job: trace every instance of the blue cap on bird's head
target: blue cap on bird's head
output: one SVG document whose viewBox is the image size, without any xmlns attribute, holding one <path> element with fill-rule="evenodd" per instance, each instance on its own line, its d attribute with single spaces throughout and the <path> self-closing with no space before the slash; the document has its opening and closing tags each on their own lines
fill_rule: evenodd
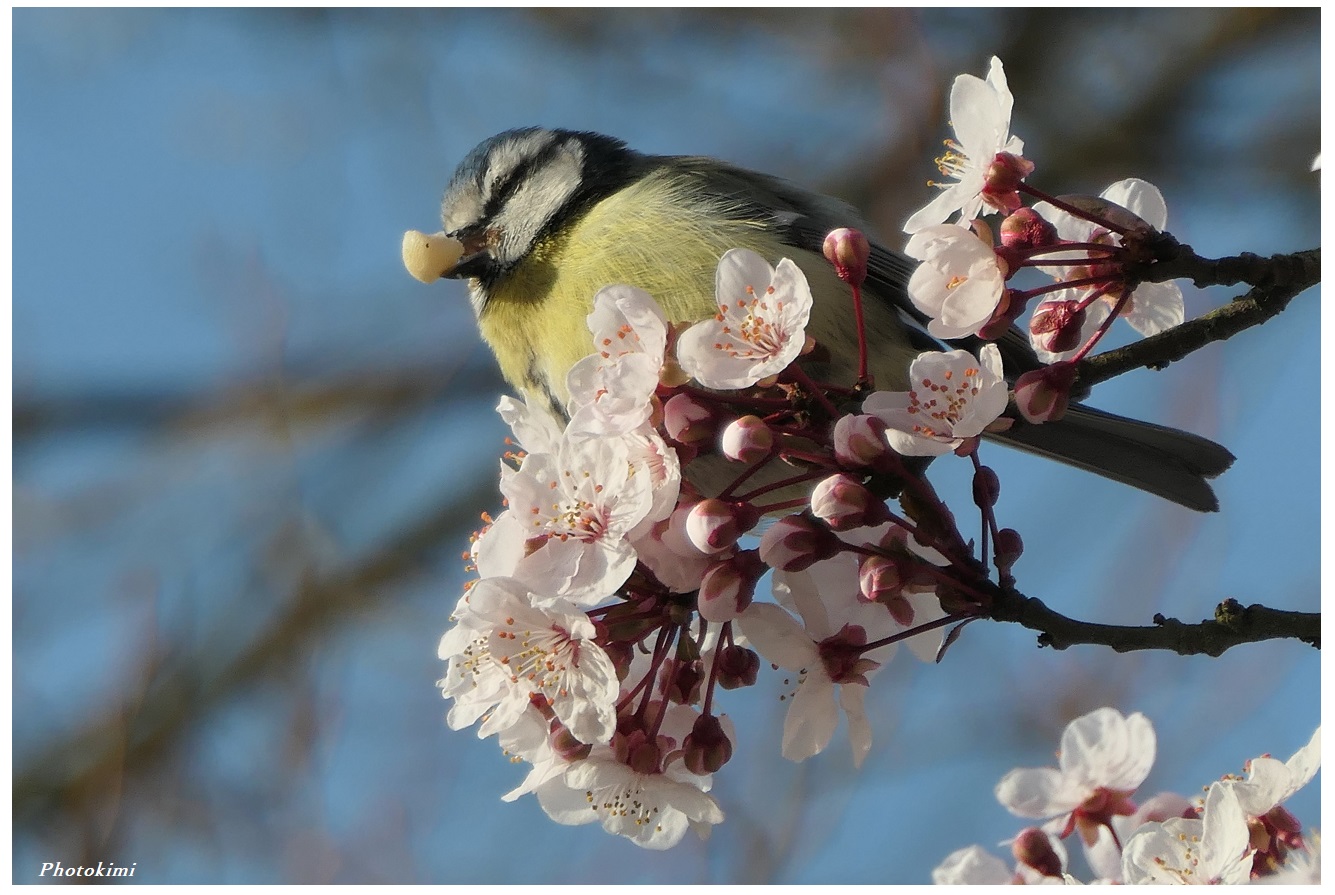
<svg viewBox="0 0 1335 895">
<path fill-rule="evenodd" d="M 494 282 L 523 260 L 537 242 L 601 199 L 625 186 L 636 174 L 641 155 L 627 148 L 623 141 L 597 133 L 530 127 L 503 132 L 476 145 L 456 168 L 442 200 L 443 230 L 464 244 L 464 256 L 445 276 Z"/>
</svg>

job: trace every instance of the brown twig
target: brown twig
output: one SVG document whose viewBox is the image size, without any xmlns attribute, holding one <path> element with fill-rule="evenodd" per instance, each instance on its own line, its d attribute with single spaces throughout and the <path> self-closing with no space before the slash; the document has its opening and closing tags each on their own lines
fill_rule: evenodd
<svg viewBox="0 0 1335 895">
<path fill-rule="evenodd" d="M 1215 341 L 1225 340 L 1248 328 L 1265 322 L 1283 311 L 1292 298 L 1320 281 L 1320 248 L 1266 258 L 1248 253 L 1216 260 L 1202 258 L 1166 234 L 1159 258 L 1146 268 L 1142 281 L 1159 282 L 1181 278 L 1192 279 L 1197 286 L 1248 284 L 1254 288 L 1212 312 L 1135 343 L 1080 361 L 1074 392 L 1083 393 L 1093 385 L 1140 367 L 1159 369 Z"/>
<path fill-rule="evenodd" d="M 1000 590 L 987 616 L 998 621 L 1014 622 L 1039 632 L 1038 644 L 1060 650 L 1082 644 L 1107 646 L 1118 652 L 1146 650 L 1165 650 L 1184 655 L 1218 656 L 1228 649 L 1239 644 L 1278 639 L 1294 638 L 1320 649 L 1320 614 L 1278 610 L 1258 605 L 1244 607 L 1235 599 L 1227 599 L 1216 607 L 1214 619 L 1192 624 L 1155 614 L 1152 626 L 1123 626 L 1088 623 L 1072 619 L 1047 607 L 1042 601 L 1011 590 Z"/>
</svg>

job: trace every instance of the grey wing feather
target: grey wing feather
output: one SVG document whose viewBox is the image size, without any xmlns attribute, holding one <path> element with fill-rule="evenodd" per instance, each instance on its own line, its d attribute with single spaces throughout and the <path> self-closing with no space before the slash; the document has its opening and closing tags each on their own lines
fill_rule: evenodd
<svg viewBox="0 0 1335 895">
<path fill-rule="evenodd" d="M 1207 481 L 1225 471 L 1235 459 L 1227 449 L 1208 439 L 1171 428 L 1119 416 L 1074 403 L 1061 421 L 1034 426 L 1016 418 L 1010 430 L 986 436 L 992 440 L 1101 475 L 1199 511 L 1218 510 L 1218 501 Z M 805 190 L 778 178 L 724 165 L 720 166 L 735 178 L 736 188 L 726 192 L 727 198 L 760 219 L 768 218 L 787 243 L 819 254 L 828 231 L 844 226 L 870 231 L 858 211 L 841 201 Z M 927 317 L 909 301 L 905 287 L 916 264 L 910 259 L 873 242 L 864 294 L 871 300 L 890 303 L 905 323 L 914 345 L 921 351 L 940 349 L 943 344 L 925 331 Z M 1024 334 L 1013 326 L 997 343 L 1008 380 L 1042 365 Z M 719 162 L 700 159 L 699 170 L 706 171 L 712 188 L 720 187 Z M 948 345 L 978 352 L 982 339 L 951 340 Z M 677 158 L 669 161 L 695 168 L 696 159 Z"/>
</svg>

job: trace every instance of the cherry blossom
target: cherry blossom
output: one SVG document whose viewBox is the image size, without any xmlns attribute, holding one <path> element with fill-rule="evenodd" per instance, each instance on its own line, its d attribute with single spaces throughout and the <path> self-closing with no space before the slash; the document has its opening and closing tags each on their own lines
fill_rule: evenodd
<svg viewBox="0 0 1335 895">
<path fill-rule="evenodd" d="M 622 434 L 638 428 L 648 420 L 652 410 L 651 399 L 657 386 L 667 341 L 667 323 L 662 311 L 648 293 L 630 286 L 614 285 L 602 289 L 595 297 L 593 312 L 587 317 L 595 352 L 574 365 L 567 375 L 567 388 L 570 394 L 571 430 L 575 432 L 604 435 Z"/>
<path fill-rule="evenodd" d="M 928 331 L 937 338 L 953 339 L 976 334 L 991 320 L 1004 295 L 1006 272 L 1005 266 L 991 246 L 972 231 L 954 224 L 943 224 L 922 229 L 913 235 L 905 249 L 906 254 L 921 261 L 910 278 L 907 288 L 910 299 L 918 309 L 929 316 Z"/>
<path fill-rule="evenodd" d="M 475 552 L 477 568 L 483 576 L 506 575 L 523 581 L 540 599 L 563 598 L 584 606 L 594 605 L 613 594 L 633 570 L 637 555 L 626 536 L 654 509 L 651 478 L 630 463 L 628 447 L 621 439 L 570 439 L 564 442 L 559 454 L 528 454 L 517 472 L 502 479 L 501 489 L 510 506 L 480 538 Z"/>
<path fill-rule="evenodd" d="M 743 389 L 782 371 L 798 356 L 805 344 L 805 329 L 813 303 L 805 276 L 795 263 L 785 257 L 773 269 L 760 255 L 745 249 L 732 249 L 721 258 L 716 275 L 716 296 L 720 311 L 714 318 L 697 323 L 680 335 L 676 354 L 683 369 L 701 385 L 715 389 Z"/>
<path fill-rule="evenodd" d="M 1094 842 L 1097 826 L 1109 824 L 1111 816 L 1135 811 L 1128 799 L 1149 773 L 1155 757 L 1155 735 L 1149 720 L 1139 713 L 1125 717 L 1114 709 L 1102 708 L 1069 722 L 1063 733 L 1058 754 L 1059 767 L 1011 770 L 996 786 L 996 797 L 1000 803 L 1015 815 L 1032 818 L 1054 818 L 1049 827 L 1058 829 L 1063 837 L 1078 827 L 1086 843 Z"/>
<path fill-rule="evenodd" d="M 1014 875 L 1010 867 L 1002 860 L 979 845 L 972 845 L 957 850 L 948 855 L 931 873 L 934 885 L 1007 885 L 1013 883 Z"/>
<path fill-rule="evenodd" d="M 541 405 L 534 407 L 521 400 L 503 395 L 496 408 L 497 412 L 512 431 L 516 444 L 525 451 L 534 453 L 553 452 L 559 449 L 563 434 L 563 427 L 550 412 Z"/>
<path fill-rule="evenodd" d="M 1252 817 L 1263 817 L 1309 783 L 1321 766 L 1321 731 L 1319 726 L 1309 742 L 1284 763 L 1267 755 L 1249 760 L 1247 779 L 1231 778 L 1225 780 L 1223 784 L 1233 790 L 1244 813 Z"/>
<path fill-rule="evenodd" d="M 863 411 L 881 419 L 888 427 L 886 435 L 889 446 L 901 454 L 912 456 L 936 456 L 958 448 L 967 440 L 981 434 L 1006 408 L 1007 388 L 1003 374 L 1000 353 L 994 344 L 983 345 L 978 359 L 964 349 L 947 352 L 927 352 L 918 356 L 910 367 L 911 390 L 907 392 L 874 392 L 864 401 Z"/>
<path fill-rule="evenodd" d="M 954 183 L 939 184 L 943 189 L 928 204 L 913 214 L 905 225 L 904 231 L 911 234 L 930 226 L 944 222 L 953 214 L 966 223 L 978 216 L 987 200 L 984 194 L 988 186 L 988 175 L 999 153 L 1008 153 L 1016 157 L 1023 152 L 1023 141 L 1009 134 L 1013 101 L 1000 59 L 992 57 L 986 81 L 968 73 L 957 76 L 951 89 L 949 118 L 955 132 L 955 140 L 947 141 L 948 152 L 937 161 L 942 173 L 954 179 Z"/>
<path fill-rule="evenodd" d="M 1122 878 L 1125 884 L 1239 884 L 1249 881 L 1252 865 L 1252 855 L 1246 818 L 1233 790 L 1221 783 L 1214 783 L 1207 794 L 1201 819 L 1174 818 L 1160 823 L 1145 824 L 1127 843 L 1123 852 Z"/>
<path fill-rule="evenodd" d="M 1149 336 L 1184 322 L 1184 303 L 1181 289 L 1174 282 L 1158 283 L 1145 282 L 1139 285 L 1122 308 L 1120 316 L 1141 335 Z M 1166 227 L 1167 209 L 1162 193 L 1152 184 L 1137 178 L 1130 178 L 1111 184 L 1099 197 L 1131 213 L 1153 229 L 1161 231 Z M 1071 242 L 1120 244 L 1123 240 L 1092 222 L 1075 216 L 1046 202 L 1038 202 L 1033 209 L 1054 225 L 1060 237 Z M 1068 267 L 1060 266 L 1051 269 L 1055 278 L 1061 281 L 1106 271 L 1096 264 Z M 1111 308 L 1121 294 L 1115 291 L 1099 299 Z M 1064 255 L 1056 254 L 1050 257 L 1059 261 Z M 1089 253 L 1083 251 L 1078 254 L 1083 257 Z"/>
<path fill-rule="evenodd" d="M 465 727 L 487 715 L 478 735 L 485 736 L 509 728 L 530 707 L 530 696 L 541 695 L 576 738 L 589 743 L 606 742 L 613 734 L 618 683 L 614 667 L 604 651 L 594 642 L 595 628 L 587 616 L 568 603 L 554 602 L 543 608 L 534 607 L 527 587 L 510 578 L 487 578 L 477 583 L 470 591 L 467 603 L 455 626 L 442 637 L 437 654 L 450 663 L 446 676 L 440 683 L 445 696 L 456 700 L 446 720 L 453 730 Z"/>
<path fill-rule="evenodd" d="M 846 552 L 797 572 L 775 572 L 773 590 L 781 605 L 753 602 L 736 620 L 741 631 L 766 660 L 800 674 L 785 722 L 781 754 L 797 762 L 820 752 L 831 742 L 841 708 L 846 716 L 855 764 L 859 765 L 871 748 L 872 731 L 863 707 L 870 676 L 894 655 L 895 643 L 864 652 L 862 646 L 903 629 L 884 605 L 859 600 L 858 557 Z M 919 595 L 917 624 L 940 617 L 939 604 L 932 595 Z M 888 526 L 848 533 L 861 542 L 874 542 Z M 909 639 L 913 642 L 925 637 L 931 644 L 932 656 L 940 636 L 931 632 Z M 923 643 L 914 643 L 915 652 L 921 656 Z M 802 618 L 801 625 L 784 607 Z"/>
<path fill-rule="evenodd" d="M 689 829 L 704 839 L 725 816 L 709 792 L 713 776 L 692 773 L 683 762 L 680 747 L 693 728 L 699 714 L 685 705 L 668 706 L 655 746 L 626 757 L 638 764 L 634 767 L 621 759 L 615 747 L 596 746 L 587 757 L 570 763 L 559 777 L 551 778 L 534 789 L 541 807 L 553 821 L 571 826 L 599 822 L 607 832 L 624 837 L 644 848 L 663 851 L 676 845 Z M 645 753 L 661 757 L 645 766 L 642 759 Z M 661 704 L 653 704 L 650 711 L 661 709 Z"/>
</svg>

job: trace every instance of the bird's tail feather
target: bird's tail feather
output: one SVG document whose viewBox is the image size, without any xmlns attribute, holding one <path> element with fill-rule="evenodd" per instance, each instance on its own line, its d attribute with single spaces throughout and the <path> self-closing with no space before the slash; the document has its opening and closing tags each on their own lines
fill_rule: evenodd
<svg viewBox="0 0 1335 895">
<path fill-rule="evenodd" d="M 1205 438 L 1178 430 L 1123 417 L 1075 404 L 1060 421 L 1035 426 L 1018 420 L 1009 430 L 988 436 L 1009 446 L 1080 468 L 1159 496 L 1197 511 L 1217 511 L 1219 502 L 1207 481 L 1225 471 L 1235 459 L 1226 448 Z"/>
</svg>

